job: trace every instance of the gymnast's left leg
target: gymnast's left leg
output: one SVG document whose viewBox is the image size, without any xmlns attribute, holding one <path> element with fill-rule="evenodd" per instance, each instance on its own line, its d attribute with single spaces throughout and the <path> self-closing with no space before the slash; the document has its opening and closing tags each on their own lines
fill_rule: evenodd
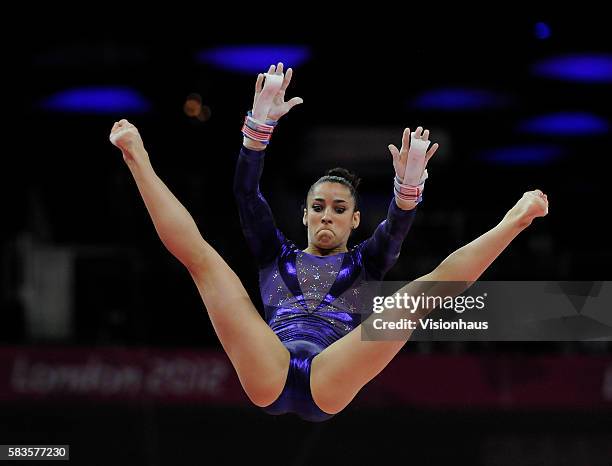
<svg viewBox="0 0 612 466">
<path fill-rule="evenodd" d="M 345 408 L 365 385 L 383 370 L 404 345 L 411 335 L 411 331 L 406 330 L 405 339 L 397 341 L 371 341 L 361 340 L 361 325 L 325 349 L 312 360 L 311 371 L 311 390 L 313 399 L 320 409 L 329 414 L 335 414 Z M 497 226 L 450 255 L 432 272 L 412 282 L 398 292 L 413 293 L 419 289 L 419 282 L 466 282 L 470 284 L 476 281 L 517 235 L 530 225 L 534 218 L 548 214 L 548 203 L 546 195 L 538 190 L 525 193 L 515 206 L 508 212 Z"/>
</svg>

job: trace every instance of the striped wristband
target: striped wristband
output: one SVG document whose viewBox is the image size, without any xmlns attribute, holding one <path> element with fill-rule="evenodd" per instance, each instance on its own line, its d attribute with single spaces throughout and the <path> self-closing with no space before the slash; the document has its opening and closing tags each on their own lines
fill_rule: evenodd
<svg viewBox="0 0 612 466">
<path fill-rule="evenodd" d="M 271 120 L 267 120 L 266 123 L 262 123 L 252 117 L 252 113 L 250 110 L 245 118 L 242 133 L 247 138 L 257 141 L 266 145 L 269 143 L 274 129 L 278 122 Z"/>
<path fill-rule="evenodd" d="M 265 124 L 273 127 L 277 126 L 278 122 L 277 120 L 267 119 L 266 120 Z M 254 118 L 253 117 L 252 111 L 248 111 L 247 114 L 247 116 Z"/>
<path fill-rule="evenodd" d="M 426 170 L 418 186 L 403 184 L 397 176 L 394 179 L 394 191 L 397 204 L 400 208 L 407 210 L 414 208 L 419 203 L 422 201 L 422 196 L 424 188 L 425 180 L 427 177 Z"/>
</svg>

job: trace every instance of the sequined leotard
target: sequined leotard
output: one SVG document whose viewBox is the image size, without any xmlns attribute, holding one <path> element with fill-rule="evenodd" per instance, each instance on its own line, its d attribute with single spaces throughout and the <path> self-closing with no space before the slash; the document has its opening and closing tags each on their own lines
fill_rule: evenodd
<svg viewBox="0 0 612 466">
<path fill-rule="evenodd" d="M 321 257 L 306 253 L 299 249 L 277 229 L 270 207 L 259 190 L 259 182 L 263 169 L 265 153 L 242 147 L 238 158 L 234 183 L 234 189 L 245 239 L 258 262 L 261 295 L 264 307 L 266 321 L 290 353 L 290 363 L 284 390 L 276 401 L 263 409 L 270 414 L 282 414 L 292 412 L 309 421 L 323 421 L 333 416 L 322 411 L 313 401 L 310 389 L 310 368 L 312 359 L 325 348 L 357 327 L 361 322 L 364 300 L 362 284 L 372 280 L 380 280 L 394 264 L 399 256 L 402 243 L 414 220 L 415 209 L 408 211 L 400 210 L 392 198 L 388 211 L 387 218 L 379 224 L 372 236 L 344 253 Z"/>
</svg>

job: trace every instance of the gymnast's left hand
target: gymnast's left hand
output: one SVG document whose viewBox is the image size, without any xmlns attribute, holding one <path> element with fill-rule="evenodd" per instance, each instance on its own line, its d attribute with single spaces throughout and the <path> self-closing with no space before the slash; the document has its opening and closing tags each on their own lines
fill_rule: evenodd
<svg viewBox="0 0 612 466">
<path fill-rule="evenodd" d="M 408 155 L 410 147 L 411 135 L 410 128 L 406 128 L 403 133 L 401 149 L 398 149 L 395 145 L 391 144 L 388 147 L 393 159 L 393 164 L 397 178 L 402 183 L 406 171 L 406 167 L 408 159 Z M 423 130 L 423 129 L 420 125 L 412 135 L 417 139 L 421 139 L 424 141 L 429 141 L 429 135 L 430 133 L 428 129 Z M 427 152 L 425 156 L 425 164 L 423 169 L 424 171 L 430 158 L 435 154 L 439 147 L 439 143 L 434 143 Z"/>
</svg>

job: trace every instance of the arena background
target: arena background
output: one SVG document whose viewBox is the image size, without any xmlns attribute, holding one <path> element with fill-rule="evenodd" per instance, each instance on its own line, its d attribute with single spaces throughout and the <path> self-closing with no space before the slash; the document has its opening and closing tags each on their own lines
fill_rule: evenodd
<svg viewBox="0 0 612 466">
<path fill-rule="evenodd" d="M 2 189 L 0 312 L 0 444 L 69 444 L 74 464 L 235 464 L 249 460 L 269 464 L 386 463 L 502 465 L 611 464 L 612 364 L 610 338 L 589 342 L 408 342 L 396 359 L 345 411 L 323 424 L 309 424 L 292 416 L 270 417 L 248 402 L 215 335 L 189 273 L 162 247 L 128 170 L 107 136 L 114 121 L 126 117 L 139 128 L 157 173 L 193 215 L 203 235 L 231 265 L 261 310 L 256 267 L 243 239 L 232 191 L 233 172 L 241 142 L 240 125 L 251 104 L 255 75 L 277 60 L 295 69 L 288 96 L 301 96 L 305 102 L 280 121 L 267 154 L 261 189 L 273 209 L 278 226 L 300 246 L 307 246 L 299 208 L 310 184 L 328 168 L 342 165 L 362 175 L 362 222 L 353 244 L 368 237 L 385 215 L 392 192 L 392 166 L 387 144 L 399 145 L 403 128 L 425 125 L 442 147 L 431 163 L 424 199 L 399 261 L 386 278 L 400 281 L 422 276 L 453 251 L 493 226 L 526 190 L 540 188 L 549 195 L 550 213 L 517 238 L 481 279 L 486 280 L 540 280 L 581 282 L 569 295 L 584 299 L 597 283 L 610 279 L 609 181 L 612 44 L 600 11 L 562 20 L 530 13 L 515 21 L 500 14 L 457 21 L 414 17 L 404 25 L 399 14 L 387 23 L 370 19 L 335 21 L 323 15 L 298 31 L 287 21 L 252 32 L 255 26 L 232 27 L 232 17 L 185 16 L 170 26 L 131 19 L 95 27 L 83 21 L 35 21 L 7 41 L 13 65 L 6 101 L 16 104 L 13 138 L 6 137 Z M 203 107 L 200 117 L 188 115 L 184 104 L 200 95 Z"/>
</svg>

